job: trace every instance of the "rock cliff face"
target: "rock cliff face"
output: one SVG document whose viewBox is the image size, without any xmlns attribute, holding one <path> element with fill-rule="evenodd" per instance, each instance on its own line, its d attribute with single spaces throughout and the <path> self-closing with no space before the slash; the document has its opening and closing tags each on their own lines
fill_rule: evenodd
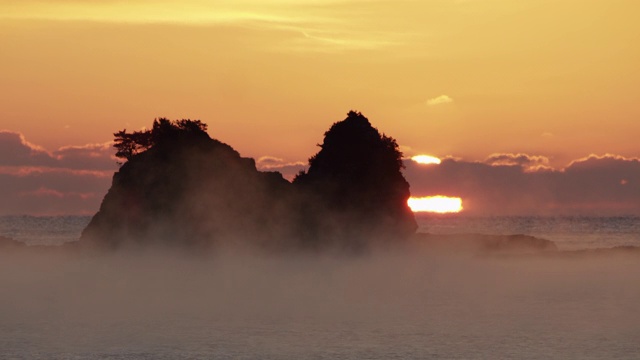
<svg viewBox="0 0 640 360">
<path fill-rule="evenodd" d="M 114 175 L 112 184 L 98 211 L 82 234 L 80 243 L 112 248 L 130 245 L 164 244 L 169 245 L 207 247 L 220 242 L 245 242 L 270 247 L 309 245 L 315 246 L 366 243 L 371 236 L 406 237 L 416 230 L 415 220 L 406 203 L 410 187 L 401 174 L 401 155 L 394 140 L 378 133 L 362 114 L 351 112 L 346 120 L 334 124 L 326 134 L 321 151 L 310 159 L 309 171 L 298 176 L 292 185 L 278 172 L 258 172 L 253 159 L 241 157 L 232 147 L 207 136 L 205 125 L 197 121 L 184 120 L 173 122 L 163 119 L 155 121 L 153 130 L 128 134 L 123 131 L 115 134 L 118 156 L 128 159 Z"/>
<path fill-rule="evenodd" d="M 338 241 L 347 246 L 362 247 L 362 242 L 374 239 L 392 239 L 405 238 L 416 231 L 417 225 L 413 214 L 407 204 L 410 194 L 409 185 L 402 174 L 402 156 L 394 139 L 378 132 L 362 114 L 351 111 L 345 120 L 333 124 L 326 133 L 320 151 L 309 160 L 308 172 L 299 174 L 293 183 L 312 199 L 309 202 L 314 204 L 314 211 L 306 217 L 305 225 L 313 240 L 322 241 L 333 240 Z"/>
<path fill-rule="evenodd" d="M 114 175 L 112 185 L 102 202 L 100 209 L 83 232 L 80 241 L 108 247 L 117 247 L 123 245 L 158 243 L 173 245 L 188 245 L 209 246 L 222 239 L 226 241 L 238 241 L 249 238 L 260 242 L 270 233 L 277 233 L 278 198 L 290 184 L 277 173 L 264 173 L 257 171 L 254 160 L 242 157 L 231 147 L 210 137 L 204 131 L 191 134 L 183 134 L 159 141 L 148 149 L 129 158 Z"/>
</svg>

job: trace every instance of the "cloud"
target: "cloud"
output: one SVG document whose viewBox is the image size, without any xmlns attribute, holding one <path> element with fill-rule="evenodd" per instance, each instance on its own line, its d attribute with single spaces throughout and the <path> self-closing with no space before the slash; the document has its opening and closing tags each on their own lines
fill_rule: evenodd
<svg viewBox="0 0 640 360">
<path fill-rule="evenodd" d="M 571 162 L 568 166 L 562 169 L 543 168 L 537 171 L 530 170 L 531 161 L 525 161 L 536 157 L 517 153 L 513 164 L 499 164 L 483 162 L 472 162 L 445 158 L 440 165 L 432 167 L 424 167 L 406 161 L 405 175 L 411 186 L 413 196 L 442 195 L 462 197 L 466 211 L 471 214 L 482 215 L 574 215 L 578 214 L 593 215 L 609 215 L 640 214 L 640 160 L 615 155 L 591 156 Z"/>
<path fill-rule="evenodd" d="M 263 156 L 257 159 L 256 163 L 259 168 L 269 168 L 275 166 L 279 166 L 285 161 L 281 158 L 276 157 L 272 156 L 270 156 L 266 155 L 268 156 Z"/>
<path fill-rule="evenodd" d="M 620 155 L 612 154 L 596 155 L 598 154 L 591 154 L 583 158 L 577 159 L 573 161 L 569 164 L 567 168 L 580 168 L 592 166 L 597 163 L 600 166 L 605 167 L 617 162 L 624 161 L 632 162 L 636 163 L 640 161 L 640 158 L 632 157 L 625 157 Z"/>
<path fill-rule="evenodd" d="M 508 153 L 497 153 L 489 156 L 484 162 L 487 164 L 494 166 L 520 166 L 526 171 L 535 171 L 543 169 L 550 169 L 549 164 L 549 158 L 544 156 L 536 155 L 531 155 L 520 153 L 516 154 Z"/>
<path fill-rule="evenodd" d="M 301 171 L 306 169 L 307 163 L 301 161 L 297 161 L 289 162 L 277 157 L 269 156 L 263 156 L 256 161 L 256 165 L 259 171 L 277 171 L 281 173 L 285 178 L 292 181 L 296 174 Z"/>
<path fill-rule="evenodd" d="M 91 144 L 80 146 L 66 146 L 50 152 L 41 147 L 27 141 L 21 133 L 6 131 L 0 131 L 0 203 L 0 215 L 19 214 L 37 214 L 42 215 L 65 214 L 91 214 L 97 211 L 101 200 L 109 187 L 112 174 L 118 167 L 113 156 L 114 150 L 111 143 Z"/>
<path fill-rule="evenodd" d="M 79 170 L 42 168 L 16 168 L 12 172 L 3 167 L 0 171 L 0 215 L 17 215 L 21 214 L 44 215 L 75 214 L 92 214 L 96 212 L 103 197 L 110 185 L 112 172 L 83 171 Z"/>
<path fill-rule="evenodd" d="M 117 158 L 115 158 L 115 152 L 112 142 L 104 142 L 106 143 L 88 144 L 81 146 L 66 146 L 52 152 L 52 154 L 58 162 L 58 166 L 73 169 L 113 170 L 117 168 Z"/>
<path fill-rule="evenodd" d="M 0 166 L 34 165 L 49 166 L 53 166 L 55 163 L 55 159 L 47 152 L 39 146 L 27 142 L 23 135 L 19 133 L 2 130 L 0 133 Z"/>
<path fill-rule="evenodd" d="M 81 146 L 68 146 L 62 147 L 52 152 L 47 151 L 41 147 L 26 141 L 25 137 L 20 133 L 3 130 L 0 133 L 0 167 L 7 166 L 48 167 L 55 168 L 97 170 L 115 170 L 117 166 L 111 141 L 99 144 L 89 144 Z"/>
<path fill-rule="evenodd" d="M 343 1 L 325 1 L 309 0 L 293 1 L 271 0 L 267 1 L 245 0 L 218 0 L 213 2 L 204 0 L 168 0 L 152 1 L 142 0 L 120 1 L 63 1 L 9 0 L 8 5 L 0 1 L 0 19 L 31 20 L 66 22 L 98 23 L 130 26 L 134 25 L 159 25 L 219 28 L 226 32 L 232 27 L 239 29 L 254 31 L 261 36 L 267 31 L 277 34 L 279 41 L 268 45 L 269 50 L 279 49 L 290 51 L 333 53 L 362 50 L 366 51 L 406 44 L 409 39 L 416 36 L 411 30 L 399 31 L 397 26 L 383 26 L 373 13 L 362 13 L 362 1 L 349 0 Z M 359 13 L 357 18 L 353 17 L 354 12 Z"/>
<path fill-rule="evenodd" d="M 421 166 L 411 161 L 405 161 L 405 174 L 414 196 L 443 195 L 462 197 L 467 213 L 481 215 L 531 215 L 585 214 L 598 215 L 640 214 L 640 159 L 611 154 L 587 156 L 573 161 L 561 169 L 549 168 L 549 158 L 537 154 L 491 154 L 482 162 L 473 162 L 447 156 L 438 166 Z M 0 215 L 17 214 L 92 214 L 98 210 L 100 202 L 110 185 L 113 172 L 117 169 L 111 143 L 66 146 L 50 152 L 37 145 L 28 142 L 21 133 L 0 130 Z M 255 162 L 260 171 L 279 171 L 289 180 L 306 167 L 306 162 L 288 160 L 272 156 L 263 156 Z"/>
<path fill-rule="evenodd" d="M 37 215 L 72 214 L 94 214 L 98 209 L 102 199 L 109 188 L 113 174 L 117 167 L 112 142 L 74 146 L 65 146 L 53 151 L 48 151 L 37 145 L 28 142 L 21 133 L 0 130 L 0 200 L 0 215 L 30 214 Z M 306 168 L 306 162 L 291 161 L 271 156 L 263 156 L 256 161 L 257 168 L 262 171 L 280 171 L 286 179 L 292 180 L 298 172 Z"/>
<path fill-rule="evenodd" d="M 425 103 L 429 106 L 434 106 L 442 104 L 453 103 L 454 101 L 452 98 L 446 95 L 441 95 L 434 98 L 428 99 Z"/>
<path fill-rule="evenodd" d="M 0 6 L 3 12 L 0 18 L 19 19 L 36 19 L 66 21 L 86 21 L 128 23 L 211 24 L 225 24 L 237 22 L 252 21 L 280 23 L 296 23 L 302 21 L 292 16 L 281 15 L 274 11 L 267 8 L 240 2 L 220 1 L 216 4 L 199 1 L 182 1 L 168 0 L 151 2 L 150 1 L 94 1 L 90 2 L 74 1 L 19 1 L 6 7 Z"/>
</svg>

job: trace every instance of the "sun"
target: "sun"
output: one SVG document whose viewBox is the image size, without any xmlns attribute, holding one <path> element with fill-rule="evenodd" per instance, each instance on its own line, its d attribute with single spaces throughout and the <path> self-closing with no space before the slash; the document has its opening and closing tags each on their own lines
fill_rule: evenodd
<svg viewBox="0 0 640 360">
<path fill-rule="evenodd" d="M 407 202 L 413 212 L 429 212 L 445 214 L 446 213 L 457 213 L 463 210 L 462 199 L 458 197 L 450 197 L 438 195 L 439 196 L 419 197 L 410 197 Z"/>
<path fill-rule="evenodd" d="M 441 162 L 442 161 L 438 158 L 433 156 L 427 155 L 417 155 L 410 158 L 417 163 L 422 164 L 440 164 Z"/>
</svg>

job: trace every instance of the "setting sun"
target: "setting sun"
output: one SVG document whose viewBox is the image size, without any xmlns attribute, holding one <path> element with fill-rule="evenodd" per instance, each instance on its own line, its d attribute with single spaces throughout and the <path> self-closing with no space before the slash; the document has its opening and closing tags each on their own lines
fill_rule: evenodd
<svg viewBox="0 0 640 360">
<path fill-rule="evenodd" d="M 438 158 L 433 156 L 427 155 L 417 155 L 410 158 L 414 161 L 420 164 L 440 164 L 441 162 L 442 161 Z"/>
<path fill-rule="evenodd" d="M 446 213 L 457 213 L 463 210 L 462 199 L 458 197 L 436 196 L 431 196 L 427 197 L 410 197 L 407 202 L 413 212 L 423 212 Z"/>
</svg>

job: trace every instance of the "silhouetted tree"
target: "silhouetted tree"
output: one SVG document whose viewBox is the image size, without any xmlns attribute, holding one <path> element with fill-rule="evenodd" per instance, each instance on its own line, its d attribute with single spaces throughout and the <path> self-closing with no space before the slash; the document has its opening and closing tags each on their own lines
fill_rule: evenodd
<svg viewBox="0 0 640 360">
<path fill-rule="evenodd" d="M 125 128 L 124 130 L 114 133 L 114 146 L 117 150 L 116 157 L 128 160 L 135 155 L 150 148 L 151 144 L 151 131 L 136 131 L 132 133 L 127 133 Z"/>
<path fill-rule="evenodd" d="M 189 138 L 192 139 L 196 137 L 203 139 L 208 138 L 206 131 L 208 126 L 199 120 L 182 119 L 182 120 L 171 121 L 165 118 L 160 118 L 154 120 L 151 130 L 137 131 L 128 134 L 125 129 L 118 132 L 114 133 L 114 146 L 117 150 L 116 157 L 128 160 L 135 155 L 149 149 L 154 146 L 175 142 Z"/>
</svg>

